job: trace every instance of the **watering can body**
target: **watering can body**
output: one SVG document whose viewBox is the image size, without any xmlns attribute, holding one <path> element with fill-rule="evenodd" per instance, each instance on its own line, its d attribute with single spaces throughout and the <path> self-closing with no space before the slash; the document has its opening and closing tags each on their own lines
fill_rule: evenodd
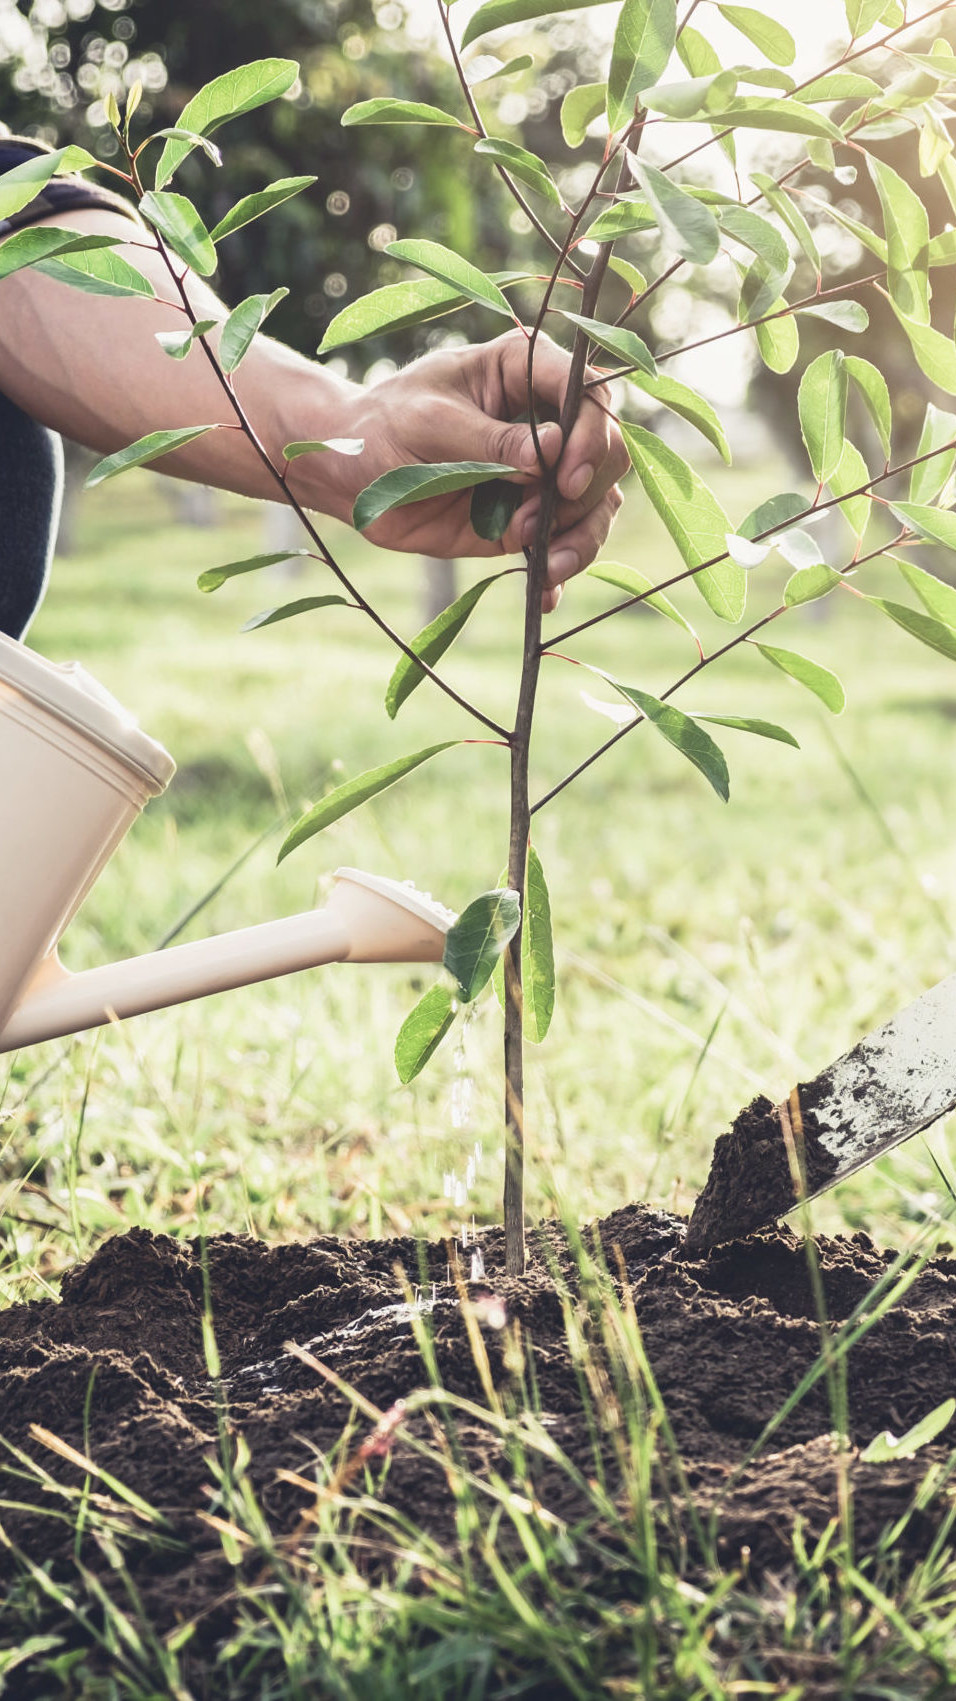
<svg viewBox="0 0 956 1701">
<path fill-rule="evenodd" d="M 125 833 L 150 798 L 162 792 L 176 768 L 173 760 L 82 667 L 53 665 L 22 644 L 0 635 L 0 1053 L 106 1022 L 329 961 L 438 962 L 453 914 L 405 884 L 343 869 L 326 908 L 72 975 L 60 965 L 56 949 L 62 934 Z"/>
</svg>

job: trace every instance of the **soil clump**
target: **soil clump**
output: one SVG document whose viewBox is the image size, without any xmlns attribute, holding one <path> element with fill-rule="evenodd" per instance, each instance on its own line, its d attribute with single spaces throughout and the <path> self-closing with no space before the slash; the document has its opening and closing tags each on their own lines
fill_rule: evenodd
<svg viewBox="0 0 956 1701">
<path fill-rule="evenodd" d="M 130 1575 L 159 1627 L 198 1613 L 222 1634 L 220 1603 L 231 1583 L 219 1533 L 207 1514 L 218 1511 L 212 1470 L 224 1422 L 248 1443 L 250 1484 L 276 1535 L 294 1532 L 316 1501 L 308 1486 L 342 1456 L 342 1434 L 352 1411 L 346 1383 L 384 1413 L 428 1383 L 401 1282 L 420 1286 L 439 1378 L 451 1392 L 486 1403 L 457 1287 L 447 1282 L 447 1248 L 400 1239 L 364 1242 L 321 1237 L 304 1244 L 267 1245 L 246 1237 L 220 1236 L 202 1245 L 136 1230 L 109 1241 L 64 1280 L 61 1301 L 45 1300 L 0 1311 L 0 1494 L 6 1539 L 36 1564 L 70 1565 L 74 1539 L 57 1486 L 83 1488 L 82 1455 L 163 1514 L 162 1546 L 133 1539 L 125 1548 Z M 837 1463 L 826 1377 L 820 1374 L 753 1459 L 757 1439 L 819 1359 L 822 1340 L 804 1246 L 787 1230 L 771 1230 L 696 1260 L 683 1254 L 684 1221 L 634 1204 L 581 1231 L 584 1245 L 599 1250 L 619 1296 L 627 1285 L 697 1510 L 715 1516 L 720 1557 L 728 1564 L 785 1572 L 796 1519 L 810 1547 L 837 1512 Z M 905 1517 L 930 1462 L 945 1460 L 954 1438 L 945 1435 L 914 1458 L 877 1466 L 861 1463 L 857 1452 L 885 1428 L 900 1435 L 953 1393 L 956 1378 L 956 1261 L 941 1257 L 925 1267 L 895 1308 L 864 1334 L 848 1358 L 847 1388 L 857 1544 L 866 1554 L 892 1519 L 904 1520 L 894 1548 L 902 1571 L 928 1550 L 948 1502 L 946 1486 L 931 1508 Z M 613 1493 L 615 1453 L 612 1431 L 588 1414 L 563 1308 L 569 1304 L 601 1363 L 599 1317 L 562 1226 L 547 1221 L 532 1232 L 529 1271 L 522 1280 L 505 1279 L 503 1235 L 493 1228 L 480 1235 L 486 1281 L 466 1286 L 493 1381 L 506 1398 L 520 1386 L 514 1353 L 520 1324 L 525 1384 L 534 1388 L 540 1419 L 585 1480 L 596 1473 L 595 1445 Z M 406 1438 L 431 1434 L 421 1414 L 394 1436 L 380 1495 L 439 1541 L 455 1542 L 455 1506 L 444 1469 L 421 1458 Z M 853 1315 L 892 1262 L 865 1235 L 817 1241 L 820 1276 L 833 1328 Z M 571 1474 L 531 1455 L 527 1464 L 543 1505 L 571 1521 L 585 1510 Z M 475 1472 L 508 1475 L 509 1461 L 496 1431 L 475 1421 L 459 1425 L 459 1441 Z M 210 1377 L 203 1337 L 204 1296 L 208 1291 L 221 1367 L 219 1385 Z M 365 1410 L 346 1445 L 374 1442 L 376 1422 Z M 334 1373 L 334 1381 L 286 1349 L 291 1341 Z M 20 1562 L 8 1546 L 0 1548 L 0 1572 L 11 1578 Z M 80 1549 L 88 1564 L 104 1565 L 100 1550 L 84 1536 Z"/>
</svg>

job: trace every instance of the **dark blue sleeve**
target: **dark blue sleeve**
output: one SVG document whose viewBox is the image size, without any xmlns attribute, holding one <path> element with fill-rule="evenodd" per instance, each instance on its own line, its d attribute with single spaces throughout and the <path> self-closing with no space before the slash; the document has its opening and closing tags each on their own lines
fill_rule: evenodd
<svg viewBox="0 0 956 1701">
<path fill-rule="evenodd" d="M 78 176 L 65 176 L 51 179 L 36 198 L 10 219 L 0 219 L 0 236 L 33 223 L 79 208 L 100 207 L 119 212 L 131 213 L 131 207 L 119 197 Z M 7 137 L 0 131 L 0 175 L 47 150 L 25 139 Z"/>
</svg>

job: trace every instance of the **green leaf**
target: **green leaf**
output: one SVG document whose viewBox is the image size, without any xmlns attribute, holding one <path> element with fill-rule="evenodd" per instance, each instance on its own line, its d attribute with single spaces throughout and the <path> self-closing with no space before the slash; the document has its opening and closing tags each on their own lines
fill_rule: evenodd
<svg viewBox="0 0 956 1701">
<path fill-rule="evenodd" d="M 837 676 L 828 669 L 794 652 L 759 643 L 755 646 L 768 661 L 816 695 L 833 714 L 842 713 L 846 702 L 844 689 Z"/>
<path fill-rule="evenodd" d="M 848 385 L 844 357 L 841 350 L 830 350 L 816 358 L 805 371 L 798 391 L 798 406 L 801 430 L 814 474 L 820 484 L 826 483 L 837 468 L 843 453 Z"/>
<path fill-rule="evenodd" d="M 810 262 L 819 278 L 822 274 L 822 261 L 814 235 L 805 217 L 790 195 L 767 174 L 759 172 L 751 172 L 751 179 L 791 233 Z"/>
<path fill-rule="evenodd" d="M 11 218 L 36 199 L 53 177 L 65 170 L 75 169 L 68 158 L 74 151 L 78 154 L 85 151 L 61 148 L 52 152 L 35 155 L 0 175 L 0 221 Z M 92 164 L 97 163 L 87 154 L 86 159 Z"/>
<path fill-rule="evenodd" d="M 769 99 L 757 96 L 742 96 L 737 98 L 722 111 L 709 113 L 708 117 L 711 124 L 736 128 L 766 129 L 842 141 L 842 131 L 824 115 L 794 99 Z"/>
<path fill-rule="evenodd" d="M 529 68 L 533 66 L 534 62 L 532 55 L 525 53 L 498 64 L 495 69 L 486 71 L 479 75 L 473 76 L 469 75 L 471 67 L 466 67 L 466 75 L 468 75 L 468 86 L 472 88 L 482 86 L 493 80 L 508 76 Z"/>
<path fill-rule="evenodd" d="M 782 271 L 757 257 L 748 268 L 743 268 L 736 262 L 738 273 L 741 277 L 741 287 L 737 311 L 738 321 L 745 326 L 762 319 L 770 312 L 776 310 L 776 302 L 783 300 L 786 305 L 783 293 L 792 271 L 792 261 L 788 260 L 786 268 Z"/>
<path fill-rule="evenodd" d="M 526 873 L 522 951 L 523 1034 L 531 1043 L 541 1043 L 547 1035 L 554 1011 L 556 986 L 553 939 L 549 893 L 540 859 L 533 846 L 529 844 Z"/>
<path fill-rule="evenodd" d="M 666 68 L 676 41 L 676 8 L 674 0 L 624 0 L 617 18 L 608 82 L 607 101 L 608 124 L 612 132 L 622 129 L 633 120 L 638 97 L 642 91 L 657 83 Z"/>
<path fill-rule="evenodd" d="M 798 741 L 788 730 L 778 725 L 759 718 L 704 714 L 697 712 L 694 717 L 695 721 L 700 721 L 742 731 L 774 741 L 784 743 L 798 749 L 800 748 Z"/>
<path fill-rule="evenodd" d="M 726 534 L 733 529 L 723 509 L 707 485 L 682 457 L 654 434 L 636 425 L 622 423 L 620 428 L 632 462 L 646 492 L 681 553 L 686 565 L 693 568 L 713 559 L 715 564 L 694 574 L 694 583 L 718 617 L 735 623 L 743 613 L 746 597 L 746 572 L 726 556 Z"/>
<path fill-rule="evenodd" d="M 894 501 L 890 503 L 892 512 L 910 528 L 926 538 L 943 545 L 950 550 L 956 551 L 956 512 L 929 505 Z"/>
<path fill-rule="evenodd" d="M 722 70 L 712 75 L 692 78 L 672 83 L 660 83 L 642 93 L 642 105 L 648 109 L 679 121 L 687 121 L 696 117 L 706 120 L 708 105 L 723 104 L 736 93 L 737 75 L 734 70 Z"/>
<path fill-rule="evenodd" d="M 609 258 L 609 267 L 626 282 L 634 299 L 644 294 L 647 288 L 647 279 L 641 271 L 628 261 L 623 259 L 612 253 Z"/>
<path fill-rule="evenodd" d="M 685 26 L 678 37 L 677 50 L 681 61 L 694 79 L 719 74 L 722 69 L 719 57 L 710 43 L 700 32 L 689 26 Z"/>
<path fill-rule="evenodd" d="M 493 280 L 464 258 L 440 244 L 427 240 L 405 240 L 389 243 L 384 251 L 394 257 L 416 266 L 453 288 L 467 298 L 511 319 L 515 317 L 500 288 Z"/>
<path fill-rule="evenodd" d="M 314 176 L 301 176 L 277 180 L 261 191 L 242 197 L 219 222 L 210 233 L 210 239 L 216 243 L 298 194 L 319 180 Z"/>
<path fill-rule="evenodd" d="M 304 842 L 393 785 L 427 761 L 462 741 L 452 740 L 436 744 L 363 773 L 335 789 L 297 821 L 281 846 L 278 858 L 279 862 Z"/>
<path fill-rule="evenodd" d="M 248 297 L 230 313 L 223 326 L 218 353 L 219 363 L 223 371 L 228 374 L 236 370 L 248 351 L 261 326 L 274 309 L 290 293 L 286 287 L 279 287 L 269 295 L 259 294 Z"/>
<path fill-rule="evenodd" d="M 281 622 L 307 612 L 334 605 L 345 606 L 353 606 L 342 596 L 333 594 L 324 596 L 301 598 L 287 604 L 262 611 L 244 623 L 239 630 L 244 633 Z"/>
<path fill-rule="evenodd" d="M 434 666 L 459 636 L 484 593 L 502 575 L 496 574 L 485 578 L 470 587 L 411 640 L 410 648 L 430 666 Z M 396 664 L 386 692 L 385 704 L 388 715 L 393 719 L 404 702 L 428 675 L 404 653 Z"/>
<path fill-rule="evenodd" d="M 932 1442 L 947 1428 L 956 1412 L 956 1400 L 950 1398 L 939 1405 L 897 1439 L 888 1429 L 875 1437 L 860 1453 L 860 1462 L 883 1464 L 911 1458 L 922 1448 Z"/>
<path fill-rule="evenodd" d="M 799 330 L 796 318 L 792 313 L 782 312 L 788 306 L 784 298 L 778 298 L 772 305 L 769 311 L 780 316 L 754 324 L 754 330 L 758 348 L 762 359 L 770 370 L 782 374 L 791 370 L 799 355 Z"/>
<path fill-rule="evenodd" d="M 762 12 L 749 7 L 720 3 L 718 9 L 724 18 L 749 40 L 774 64 L 785 66 L 792 64 L 796 54 L 795 42 L 789 31 L 781 24 Z"/>
<path fill-rule="evenodd" d="M 956 261 L 956 227 L 950 226 L 931 239 L 926 254 L 927 267 L 933 268 L 939 266 L 952 266 Z"/>
<path fill-rule="evenodd" d="M 607 87 L 605 83 L 583 84 L 571 89 L 563 98 L 560 110 L 560 124 L 565 141 L 570 148 L 580 147 L 586 139 L 587 128 L 593 120 L 605 111 Z"/>
<path fill-rule="evenodd" d="M 148 191 L 139 202 L 139 212 L 181 259 L 202 277 L 209 277 L 216 269 L 217 261 L 216 251 L 207 230 L 194 206 L 187 198 L 177 193 Z"/>
<path fill-rule="evenodd" d="M 880 21 L 887 6 L 887 0 L 844 0 L 847 23 L 853 39 L 865 33 L 876 23 Z"/>
<path fill-rule="evenodd" d="M 458 1005 L 448 988 L 439 984 L 430 988 L 402 1024 L 396 1039 L 394 1056 L 396 1069 L 401 1082 L 406 1085 L 419 1074 L 449 1031 L 454 1022 Z"/>
<path fill-rule="evenodd" d="M 841 497 L 852 491 L 857 491 L 870 480 L 869 470 L 861 454 L 851 442 L 846 440 L 839 464 L 828 480 L 830 490 L 833 496 Z M 871 516 L 872 502 L 869 496 L 859 493 L 840 502 L 839 510 L 853 531 L 858 541 L 862 541 Z"/>
<path fill-rule="evenodd" d="M 838 72 L 826 73 L 815 79 L 812 83 L 801 88 L 801 98 L 809 104 L 851 100 L 866 100 L 883 96 L 883 88 L 872 79 L 858 72 Z"/>
<path fill-rule="evenodd" d="M 807 499 L 795 492 L 785 492 L 773 497 L 758 505 L 737 527 L 738 535 L 754 540 L 774 532 L 798 517 L 804 516 L 809 505 Z"/>
<path fill-rule="evenodd" d="M 593 341 L 630 366 L 636 367 L 651 375 L 656 374 L 657 368 L 655 360 L 643 339 L 629 329 L 606 324 L 568 310 L 560 310 L 563 317 L 585 330 Z"/>
<path fill-rule="evenodd" d="M 511 24 L 567 11 L 583 9 L 592 5 L 603 3 L 603 0 L 486 0 L 471 17 L 463 35 L 461 44 L 462 50 L 484 34 Z"/>
<path fill-rule="evenodd" d="M 928 216 L 921 197 L 890 167 L 872 155 L 867 155 L 867 165 L 878 192 L 883 212 L 887 246 L 889 295 L 898 311 L 926 326 L 930 321 L 927 251 L 929 242 Z"/>
<path fill-rule="evenodd" d="M 956 630 L 956 589 L 912 562 L 900 556 L 890 555 L 890 559 L 897 565 L 906 581 L 915 592 L 931 614 L 952 630 Z"/>
<path fill-rule="evenodd" d="M 908 634 L 949 659 L 956 660 L 956 629 L 931 616 L 889 600 L 868 595 L 865 600 L 882 611 Z"/>
<path fill-rule="evenodd" d="M 472 1002 L 491 977 L 497 960 L 517 931 L 521 920 L 521 909 L 518 893 L 510 888 L 498 888 L 482 894 L 466 907 L 446 936 L 443 961 L 445 967 L 458 984 L 459 995 L 464 1002 Z"/>
<path fill-rule="evenodd" d="M 477 155 L 490 158 L 508 172 L 511 176 L 527 185 L 556 206 L 564 207 L 563 199 L 547 166 L 535 154 L 503 138 L 486 137 L 477 142 L 474 150 Z"/>
<path fill-rule="evenodd" d="M 646 201 L 640 198 L 633 200 L 622 199 L 598 215 L 585 232 L 585 239 L 589 241 L 613 241 L 632 232 L 642 232 L 657 228 L 657 220 Z"/>
<path fill-rule="evenodd" d="M 776 228 L 765 218 L 745 206 L 733 204 L 719 207 L 717 215 L 721 227 L 726 234 L 748 248 L 778 274 L 785 274 L 791 261 L 786 243 Z"/>
<path fill-rule="evenodd" d="M 212 320 L 200 320 L 181 331 L 158 332 L 154 333 L 156 339 L 167 355 L 177 360 L 183 360 L 190 351 L 196 340 L 215 328 L 218 321 Z"/>
<path fill-rule="evenodd" d="M 863 334 L 869 328 L 869 313 L 860 303 L 850 300 L 828 300 L 798 308 L 797 312 L 802 316 L 816 317 L 854 334 Z"/>
<path fill-rule="evenodd" d="M 284 458 L 290 462 L 307 454 L 318 452 L 333 452 L 353 456 L 363 453 L 365 445 L 365 439 L 330 438 L 323 440 L 310 439 L 294 442 L 286 445 L 283 451 Z"/>
<path fill-rule="evenodd" d="M 661 592 L 653 591 L 654 581 L 634 566 L 608 561 L 599 561 L 586 568 L 586 576 L 611 585 L 629 597 L 640 597 L 643 601 L 689 633 L 699 648 L 699 641 L 693 627 L 673 603 Z"/>
<path fill-rule="evenodd" d="M 388 97 L 376 97 L 350 106 L 342 116 L 340 123 L 345 127 L 379 124 L 418 124 L 456 128 L 464 130 L 471 128 L 455 116 L 433 105 Z"/>
<path fill-rule="evenodd" d="M 934 176 L 941 162 L 953 152 L 954 143 L 943 122 L 932 109 L 928 108 L 921 113 L 918 153 L 918 164 L 921 177 L 926 178 Z"/>
<path fill-rule="evenodd" d="M 216 429 L 216 425 L 206 425 L 153 432 L 99 461 L 84 480 L 84 488 L 92 488 L 133 467 L 149 463 Z"/>
<path fill-rule="evenodd" d="M 216 78 L 200 89 L 184 107 L 177 121 L 177 127 L 206 137 L 230 118 L 249 112 L 289 91 L 297 79 L 300 67 L 293 61 L 276 58 L 266 58 L 231 70 Z M 195 145 L 190 141 L 169 139 L 166 144 L 156 169 L 155 188 L 162 189 Z"/>
<path fill-rule="evenodd" d="M 956 344 L 952 338 L 902 313 L 896 304 L 891 299 L 890 304 L 908 338 L 918 365 L 925 375 L 937 386 L 952 395 L 956 396 Z M 0 250 L 0 263 L 2 263 L 2 250 Z"/>
<path fill-rule="evenodd" d="M 720 230 L 714 215 L 706 205 L 677 186 L 666 174 L 651 166 L 638 162 L 637 173 L 642 190 L 653 212 L 665 243 L 690 263 L 706 265 L 715 258 L 720 246 Z"/>
<path fill-rule="evenodd" d="M 692 718 L 670 704 L 666 704 L 648 693 L 625 685 L 609 677 L 609 681 L 622 695 L 639 709 L 665 740 L 684 755 L 705 777 L 723 801 L 729 801 L 729 775 L 725 759 L 718 745 Z"/>
<path fill-rule="evenodd" d="M 353 509 L 353 525 L 360 531 L 367 529 L 374 521 L 394 508 L 473 486 L 517 471 L 501 463 L 459 462 L 401 466 L 381 475 L 357 496 Z"/>
<path fill-rule="evenodd" d="M 198 588 L 202 591 L 208 593 L 215 591 L 229 579 L 296 558 L 308 558 L 313 556 L 313 552 L 306 548 L 294 548 L 259 555 L 206 570 L 200 575 L 197 581 Z"/>
<path fill-rule="evenodd" d="M 893 432 L 893 404 L 890 400 L 890 387 L 880 370 L 870 361 L 864 361 L 856 354 L 846 354 L 844 364 L 845 373 L 860 395 L 879 438 L 879 444 L 886 459 L 890 459 L 890 443 Z"/>
<path fill-rule="evenodd" d="M 111 246 L 90 247 L 63 250 L 59 255 L 40 261 L 34 268 L 42 274 L 86 293 L 110 297 L 137 297 L 155 300 L 155 291 L 150 281 Z"/>
<path fill-rule="evenodd" d="M 389 330 L 403 329 L 434 318 L 446 315 L 465 305 L 467 297 L 448 285 L 429 279 L 402 282 L 377 289 L 349 304 L 334 317 L 325 332 L 317 353 L 324 354 Z"/>
<path fill-rule="evenodd" d="M 729 443 L 720 417 L 706 399 L 686 384 L 662 373 L 631 372 L 628 376 L 630 382 L 643 392 L 651 396 L 660 405 L 679 415 L 697 428 L 717 449 L 725 463 L 730 464 L 732 457 Z"/>
<path fill-rule="evenodd" d="M 795 607 L 817 600 L 829 594 L 841 581 L 841 575 L 821 561 L 810 566 L 799 568 L 788 581 L 784 589 L 783 601 L 786 607 Z"/>
<path fill-rule="evenodd" d="M 95 235 L 47 225 L 34 225 L 13 233 L 0 244 L 0 279 L 12 275 L 19 270 L 35 265 L 53 256 L 115 246 L 119 240 L 113 236 Z"/>
<path fill-rule="evenodd" d="M 504 534 L 523 497 L 523 487 L 499 478 L 475 487 L 471 501 L 469 515 L 470 523 L 477 536 L 487 541 L 498 541 Z"/>
<path fill-rule="evenodd" d="M 945 453 L 935 454 L 934 458 L 914 467 L 911 472 L 909 500 L 917 504 L 931 504 L 944 488 L 956 462 L 956 447 Z M 956 443 L 956 415 L 939 409 L 931 401 L 927 405 L 916 455 L 930 454 L 948 443 Z"/>
<path fill-rule="evenodd" d="M 185 141 L 191 148 L 199 148 L 217 168 L 221 168 L 223 164 L 222 154 L 218 147 L 207 138 L 195 131 L 175 126 L 160 129 L 149 136 L 146 141 L 146 146 L 161 138 L 170 138 L 175 141 Z M 163 185 L 157 184 L 157 189 Z"/>
</svg>

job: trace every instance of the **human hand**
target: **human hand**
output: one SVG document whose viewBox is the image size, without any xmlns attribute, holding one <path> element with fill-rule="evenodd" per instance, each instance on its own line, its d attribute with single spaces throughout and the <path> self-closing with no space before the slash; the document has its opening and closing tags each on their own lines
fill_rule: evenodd
<svg viewBox="0 0 956 1701">
<path fill-rule="evenodd" d="M 499 462 L 520 469 L 514 480 L 524 486 L 522 501 L 499 541 L 480 540 L 470 525 L 471 488 L 394 509 L 371 526 L 365 535 L 384 548 L 446 557 L 515 554 L 532 542 L 541 500 L 540 468 L 529 424 L 513 422 L 527 404 L 527 339 L 517 329 L 487 344 L 429 354 L 370 389 L 354 390 L 346 424 L 337 421 L 336 433 L 364 439 L 364 453 L 355 457 L 325 455 L 308 472 L 333 483 L 334 510 L 326 493 L 319 505 L 348 517 L 356 495 L 382 473 L 399 465 L 464 460 Z M 559 497 L 549 551 L 548 584 L 542 599 L 546 613 L 557 606 L 563 582 L 589 564 L 602 548 L 622 499 L 617 482 L 630 465 L 621 435 L 607 413 L 608 392 L 602 386 L 586 393 L 563 454 L 561 428 L 555 423 L 540 425 L 537 436 L 549 466 L 561 456 L 558 478 Z M 557 412 L 563 402 L 571 358 L 546 336 L 539 337 L 535 353 L 535 399 L 541 411 Z"/>
</svg>

